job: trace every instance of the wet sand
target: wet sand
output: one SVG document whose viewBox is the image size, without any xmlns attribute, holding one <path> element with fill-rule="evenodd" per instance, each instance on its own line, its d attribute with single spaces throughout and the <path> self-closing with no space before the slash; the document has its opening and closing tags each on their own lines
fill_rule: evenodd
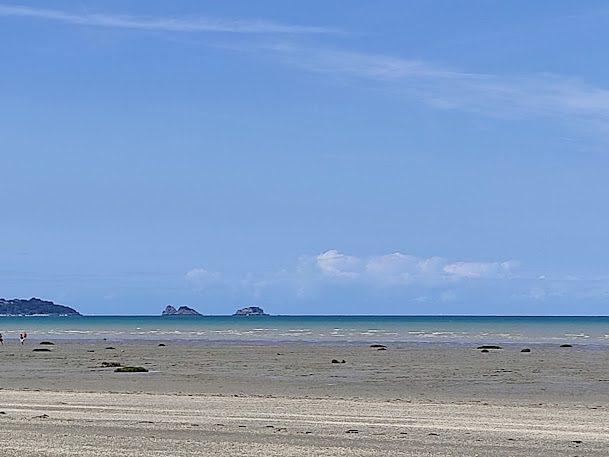
<svg viewBox="0 0 609 457">
<path fill-rule="evenodd" d="M 56 341 L 50 352 L 32 352 L 38 345 L 30 341 L 27 346 L 7 345 L 0 347 L 0 412 L 0 455 L 42 456 L 95 455 L 155 456 L 226 455 L 276 455 L 280 456 L 329 455 L 370 456 L 374 455 L 605 456 L 609 453 L 609 351 L 590 347 L 532 347 L 532 353 L 520 353 L 520 345 L 484 354 L 472 347 L 433 345 L 395 345 L 382 352 L 364 345 L 251 345 L 165 342 L 165 348 L 154 342 L 74 342 Z M 113 368 L 101 368 L 102 361 L 147 367 L 149 373 L 115 373 Z"/>
</svg>

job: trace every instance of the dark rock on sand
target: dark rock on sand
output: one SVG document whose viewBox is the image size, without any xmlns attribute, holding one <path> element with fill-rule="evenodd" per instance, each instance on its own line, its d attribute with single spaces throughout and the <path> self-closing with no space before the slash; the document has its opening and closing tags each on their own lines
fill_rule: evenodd
<svg viewBox="0 0 609 457">
<path fill-rule="evenodd" d="M 343 359 L 344 360 L 340 361 L 336 359 L 332 359 L 331 363 L 336 364 L 340 363 L 343 364 L 347 362 Z"/>
<path fill-rule="evenodd" d="M 563 348 L 569 348 L 574 347 L 570 344 L 561 344 L 560 347 Z"/>
<path fill-rule="evenodd" d="M 531 351 L 532 350 L 528 348 L 524 348 L 519 352 L 526 353 L 530 353 Z"/>
<path fill-rule="evenodd" d="M 386 346 L 381 344 L 372 344 L 371 343 L 370 348 L 386 348 Z"/>
<path fill-rule="evenodd" d="M 163 343 L 160 343 L 159 342 L 158 347 L 164 347 L 167 346 Z"/>
<path fill-rule="evenodd" d="M 54 343 L 49 341 L 43 341 L 38 344 L 42 345 L 54 345 Z"/>
<path fill-rule="evenodd" d="M 102 367 L 107 368 L 113 367 L 111 368 L 120 367 L 121 367 L 121 363 L 117 362 L 102 362 Z"/>
<path fill-rule="evenodd" d="M 114 370 L 115 372 L 122 373 L 131 373 L 148 372 L 149 370 L 143 367 L 119 367 Z"/>
<path fill-rule="evenodd" d="M 52 351 L 48 348 L 35 348 L 34 347 L 33 352 L 50 352 Z"/>
<path fill-rule="evenodd" d="M 484 353 L 489 353 L 489 350 L 487 349 L 482 349 L 481 352 Z"/>
<path fill-rule="evenodd" d="M 495 345 L 483 345 L 481 346 L 480 346 L 476 349 L 488 349 L 486 350 L 493 349 L 498 349 L 496 350 L 502 349 L 502 347 Z"/>
<path fill-rule="evenodd" d="M 376 350 L 380 351 L 385 351 L 388 349 L 385 347 L 381 347 Z"/>
</svg>

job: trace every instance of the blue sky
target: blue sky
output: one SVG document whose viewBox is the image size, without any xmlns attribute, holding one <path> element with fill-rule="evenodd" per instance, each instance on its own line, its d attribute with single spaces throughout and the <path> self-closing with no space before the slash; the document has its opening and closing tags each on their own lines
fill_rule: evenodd
<svg viewBox="0 0 609 457">
<path fill-rule="evenodd" d="M 167 304 L 193 306 L 204 313 L 226 314 L 243 305 L 260 305 L 270 313 L 608 314 L 609 293 L 609 212 L 609 62 L 605 56 L 609 33 L 609 8 L 605 2 L 393 1 L 372 2 L 282 1 L 120 1 L 0 3 L 0 210 L 0 297 L 41 296 L 94 314 L 156 314 Z"/>
</svg>

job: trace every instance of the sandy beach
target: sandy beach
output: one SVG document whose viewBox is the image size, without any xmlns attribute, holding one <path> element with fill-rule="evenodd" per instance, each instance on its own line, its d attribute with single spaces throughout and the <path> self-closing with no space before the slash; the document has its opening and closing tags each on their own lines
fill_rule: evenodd
<svg viewBox="0 0 609 457">
<path fill-rule="evenodd" d="M 607 455 L 609 448 L 609 353 L 601 348 L 585 347 L 532 346 L 532 353 L 521 353 L 519 345 L 485 353 L 468 346 L 428 345 L 394 345 L 382 351 L 363 345 L 324 345 L 302 344 L 266 345 L 212 344 L 160 342 L 58 342 L 46 347 L 29 340 L 27 345 L 5 344 L 0 350 L 0 454 L 25 456 L 112 455 L 138 456 L 145 455 L 258 455 L 263 456 L 345 455 L 542 456 Z M 149 373 L 115 373 L 113 368 L 102 368 L 103 361 L 145 367 Z M 50 348 L 50 352 L 33 352 L 40 347 Z"/>
</svg>

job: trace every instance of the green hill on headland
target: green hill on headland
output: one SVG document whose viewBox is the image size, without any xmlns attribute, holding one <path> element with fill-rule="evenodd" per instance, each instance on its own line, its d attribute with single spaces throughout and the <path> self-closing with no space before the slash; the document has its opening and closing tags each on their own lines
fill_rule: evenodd
<svg viewBox="0 0 609 457">
<path fill-rule="evenodd" d="M 81 314 L 72 308 L 65 306 L 56 304 L 51 301 L 47 301 L 36 298 L 32 298 L 28 300 L 22 299 L 12 299 L 8 300 L 0 298 L 0 315 L 11 316 L 33 316 L 37 315 L 60 316 L 79 315 Z"/>
</svg>

